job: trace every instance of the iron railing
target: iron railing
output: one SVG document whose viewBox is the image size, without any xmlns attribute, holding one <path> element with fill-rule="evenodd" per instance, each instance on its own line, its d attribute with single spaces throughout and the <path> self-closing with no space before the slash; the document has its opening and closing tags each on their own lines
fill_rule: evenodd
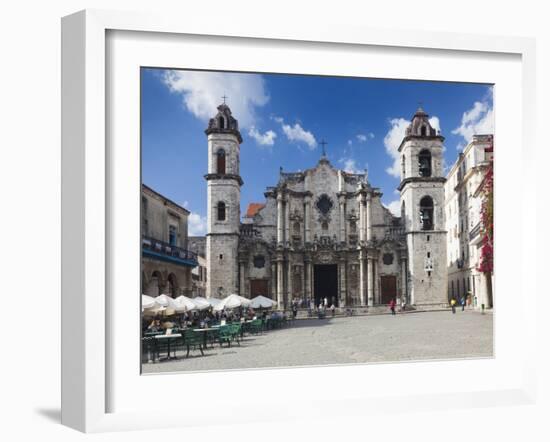
<svg viewBox="0 0 550 442">
<path fill-rule="evenodd" d="M 182 260 L 197 261 L 197 253 L 189 250 L 184 249 L 180 247 L 172 245 L 163 241 L 158 240 L 151 237 L 143 236 L 142 239 L 142 251 L 150 251 L 156 254 L 173 258 L 177 258 Z"/>
</svg>

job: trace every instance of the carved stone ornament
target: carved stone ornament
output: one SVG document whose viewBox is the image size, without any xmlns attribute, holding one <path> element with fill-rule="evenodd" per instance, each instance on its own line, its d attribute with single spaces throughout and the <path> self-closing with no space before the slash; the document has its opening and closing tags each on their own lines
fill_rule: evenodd
<svg viewBox="0 0 550 442">
<path fill-rule="evenodd" d="M 315 204 L 315 205 L 317 209 L 320 213 L 322 216 L 327 217 L 331 210 L 334 206 L 334 203 L 330 197 L 326 194 L 322 194 L 317 200 Z"/>
<path fill-rule="evenodd" d="M 253 259 L 253 263 L 255 268 L 264 268 L 265 264 L 265 257 L 262 255 L 255 255 Z"/>
</svg>

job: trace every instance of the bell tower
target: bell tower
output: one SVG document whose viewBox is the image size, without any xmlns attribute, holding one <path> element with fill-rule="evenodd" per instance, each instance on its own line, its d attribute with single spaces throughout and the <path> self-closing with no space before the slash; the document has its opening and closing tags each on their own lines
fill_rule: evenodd
<svg viewBox="0 0 550 442">
<path fill-rule="evenodd" d="M 447 303 L 446 235 L 444 213 L 444 184 L 446 180 L 443 169 L 443 136 L 431 126 L 428 114 L 419 107 L 413 117 L 399 148 L 401 159 L 401 182 L 398 188 L 400 192 L 401 211 L 407 240 L 408 258 L 408 302 L 421 308 Z"/>
<path fill-rule="evenodd" d="M 218 112 L 209 122 L 208 127 L 205 131 L 208 143 L 208 172 L 205 176 L 207 183 L 207 234 L 206 243 L 207 277 L 206 296 L 222 297 L 238 291 L 238 248 L 240 224 L 240 188 L 243 183 L 240 174 L 240 146 L 242 138 L 238 128 L 238 121 L 233 117 L 230 109 L 225 102 L 224 96 L 224 103 L 217 107 Z"/>
</svg>

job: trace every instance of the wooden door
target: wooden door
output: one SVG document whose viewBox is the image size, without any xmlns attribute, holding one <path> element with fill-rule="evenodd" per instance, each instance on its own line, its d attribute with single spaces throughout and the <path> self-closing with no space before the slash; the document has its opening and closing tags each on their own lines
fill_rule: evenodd
<svg viewBox="0 0 550 442">
<path fill-rule="evenodd" d="M 397 298 L 397 283 L 396 276 L 390 275 L 382 275 L 381 278 L 381 304 L 389 304 L 392 298 Z"/>
<path fill-rule="evenodd" d="M 261 295 L 270 298 L 268 291 L 268 281 L 264 279 L 251 279 L 250 282 L 250 292 L 251 298 Z"/>
</svg>

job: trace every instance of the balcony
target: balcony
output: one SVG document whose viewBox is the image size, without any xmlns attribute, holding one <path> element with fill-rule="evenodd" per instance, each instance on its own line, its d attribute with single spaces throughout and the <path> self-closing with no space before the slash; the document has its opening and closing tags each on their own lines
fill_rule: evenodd
<svg viewBox="0 0 550 442">
<path fill-rule="evenodd" d="M 481 235 L 480 237 L 481 229 L 481 222 L 478 222 L 477 225 L 472 228 L 469 233 L 469 238 L 470 242 L 477 243 L 481 240 Z"/>
<path fill-rule="evenodd" d="M 385 239 L 400 240 L 404 239 L 405 235 L 405 231 L 404 227 L 400 226 L 391 226 L 385 230 Z"/>
<path fill-rule="evenodd" d="M 244 238 L 256 238 L 261 236 L 259 230 L 255 229 L 253 224 L 241 224 L 240 227 L 240 236 Z"/>
<path fill-rule="evenodd" d="M 153 238 L 142 236 L 142 256 L 185 266 L 194 267 L 198 265 L 197 257 L 196 253 Z"/>
</svg>

